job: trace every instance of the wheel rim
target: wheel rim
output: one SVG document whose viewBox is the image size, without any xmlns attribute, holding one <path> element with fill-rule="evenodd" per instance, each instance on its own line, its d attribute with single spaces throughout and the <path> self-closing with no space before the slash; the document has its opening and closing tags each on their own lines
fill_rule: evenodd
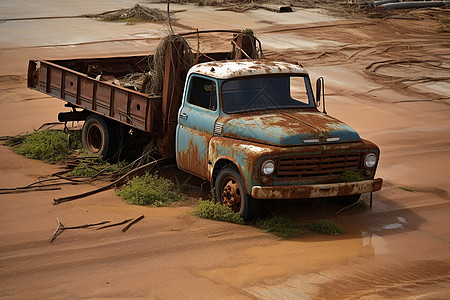
<svg viewBox="0 0 450 300">
<path fill-rule="evenodd" d="M 222 191 L 221 189 L 222 203 L 228 206 L 235 212 L 240 212 L 241 206 L 241 195 L 242 195 L 240 186 L 237 181 L 233 178 L 229 177 L 224 180 Z"/>
<path fill-rule="evenodd" d="M 88 150 L 94 153 L 96 153 L 100 151 L 102 147 L 103 141 L 103 133 L 101 127 L 96 124 L 92 124 L 88 129 L 87 134 L 87 146 Z"/>
</svg>

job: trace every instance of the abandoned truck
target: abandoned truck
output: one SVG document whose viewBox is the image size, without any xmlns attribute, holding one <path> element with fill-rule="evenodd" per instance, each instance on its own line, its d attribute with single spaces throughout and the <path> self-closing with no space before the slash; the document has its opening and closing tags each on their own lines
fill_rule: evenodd
<svg viewBox="0 0 450 300">
<path fill-rule="evenodd" d="M 211 53 L 198 55 L 194 64 L 186 74 L 181 65 L 185 44 L 176 40 L 168 42 L 164 57 L 164 75 L 161 95 L 149 94 L 101 80 L 102 76 L 111 75 L 118 77 L 137 71 L 148 71 L 148 62 L 156 58 L 152 56 L 46 61 L 29 61 L 28 87 L 64 100 L 74 111 L 60 113 L 59 121 L 83 120 L 82 141 L 84 148 L 107 157 L 114 154 L 127 133 L 132 131 L 147 143 L 154 143 L 162 157 L 175 160 L 178 168 L 210 182 L 216 199 L 248 219 L 254 212 L 260 199 L 294 199 L 328 197 L 341 197 L 349 203 L 358 201 L 361 194 L 381 190 L 382 178 L 375 178 L 380 151 L 376 145 L 359 137 L 357 132 L 342 122 L 325 113 L 323 78 L 316 81 L 316 92 L 314 96 L 307 70 L 298 65 L 252 58 L 258 57 L 252 37 L 241 34 L 234 37 L 234 53 Z M 347 172 L 357 173 L 356 179 L 344 180 L 342 175 Z M 100 69 L 102 75 L 92 72 Z"/>
</svg>

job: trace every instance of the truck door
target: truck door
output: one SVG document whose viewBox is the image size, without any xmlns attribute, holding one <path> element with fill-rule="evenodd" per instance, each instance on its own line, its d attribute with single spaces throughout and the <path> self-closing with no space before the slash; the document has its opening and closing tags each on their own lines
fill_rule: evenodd
<svg viewBox="0 0 450 300">
<path fill-rule="evenodd" d="M 176 156 L 177 164 L 179 168 L 202 178 L 208 178 L 208 152 L 209 142 L 214 133 L 215 122 L 219 116 L 217 82 L 209 78 L 202 76 L 193 74 L 189 78 L 182 105 L 179 111 L 178 118 L 176 146 L 177 147 Z"/>
</svg>

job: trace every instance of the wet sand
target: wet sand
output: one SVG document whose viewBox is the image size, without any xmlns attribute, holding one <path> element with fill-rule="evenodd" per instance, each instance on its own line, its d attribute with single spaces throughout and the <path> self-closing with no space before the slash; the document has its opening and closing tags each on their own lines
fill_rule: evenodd
<svg viewBox="0 0 450 300">
<path fill-rule="evenodd" d="M 242 14 L 216 11 L 212 8 L 186 7 L 187 11 L 177 13 L 176 32 L 213 28 L 230 29 L 253 28 L 260 39 L 267 56 L 301 63 L 310 71 L 312 79 L 325 76 L 327 112 L 356 129 L 363 137 L 378 143 L 382 153 L 377 175 L 385 179 L 384 189 L 374 194 L 373 210 L 361 211 L 347 210 L 337 215 L 338 207 L 324 200 L 308 206 L 305 202 L 281 202 L 277 209 L 300 223 L 320 218 L 328 218 L 340 224 L 347 232 L 335 237 L 314 235 L 283 242 L 252 227 L 197 219 L 187 214 L 192 207 L 151 208 L 127 205 L 111 191 L 56 206 L 52 205 L 52 199 L 94 189 L 101 184 L 68 186 L 56 191 L 0 195 L 0 299 L 188 299 L 414 299 L 450 299 L 450 233 L 448 216 L 450 211 L 450 182 L 447 175 L 450 164 L 450 128 L 449 83 L 445 81 L 406 86 L 389 79 L 368 75 L 364 68 L 377 61 L 427 57 L 448 66 L 448 49 L 450 34 L 436 34 L 437 21 L 426 19 L 421 21 L 389 19 L 383 21 L 370 19 L 342 20 L 310 12 L 297 11 L 295 16 L 258 11 Z M 28 59 L 48 59 L 132 55 L 150 53 L 156 46 L 164 24 L 111 24 L 84 19 L 55 19 L 0 22 L 0 135 L 12 135 L 38 128 L 42 123 L 56 121 L 57 113 L 64 110 L 63 102 L 27 89 L 25 81 Z M 23 158 L 0 146 L 0 188 L 24 186 L 58 170 L 58 166 Z M 38 1 L 26 1 L 27 5 L 1 4 L 1 18 L 21 18 L 41 16 L 62 16 L 101 12 L 104 1 L 81 2 L 76 9 L 50 1 L 45 2 L 52 10 L 39 9 Z M 116 222 L 142 215 L 146 217 L 123 234 L 119 226 L 97 231 L 93 229 L 67 230 L 49 244 L 59 218 L 66 227 L 108 220 Z M 434 75 L 448 78 L 447 69 L 420 64 L 408 67 L 403 66 L 382 68 L 382 74 L 419 78 Z M 228 36 L 215 34 L 201 40 L 202 49 L 230 49 Z M 122 0 L 117 6 L 129 7 L 135 4 Z M 173 6 L 178 11 L 184 6 Z"/>
</svg>

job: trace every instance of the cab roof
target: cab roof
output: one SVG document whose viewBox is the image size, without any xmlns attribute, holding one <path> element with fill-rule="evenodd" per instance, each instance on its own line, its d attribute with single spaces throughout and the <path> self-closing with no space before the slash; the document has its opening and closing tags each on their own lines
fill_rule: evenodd
<svg viewBox="0 0 450 300">
<path fill-rule="evenodd" d="M 239 77 L 272 74 L 309 74 L 305 69 L 298 65 L 282 62 L 263 60 L 252 60 L 242 59 L 244 60 L 220 61 L 208 62 L 195 65 L 189 70 L 188 76 L 194 73 L 200 74 L 220 79 L 229 79 Z"/>
</svg>

